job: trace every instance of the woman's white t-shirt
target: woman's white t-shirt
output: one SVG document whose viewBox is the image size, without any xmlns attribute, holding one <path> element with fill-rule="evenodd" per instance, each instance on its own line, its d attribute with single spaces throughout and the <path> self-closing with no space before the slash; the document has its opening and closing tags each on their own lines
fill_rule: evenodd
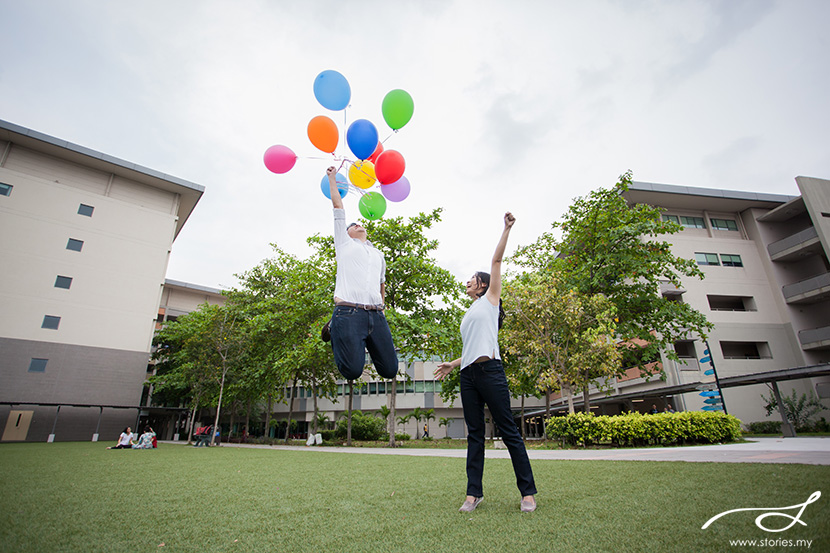
<svg viewBox="0 0 830 553">
<path fill-rule="evenodd" d="M 466 313 L 461 323 L 462 348 L 461 365 L 462 370 L 479 358 L 484 356 L 500 360 L 498 341 L 498 328 L 499 306 L 491 303 L 486 297 L 482 296 L 474 301 Z"/>
<path fill-rule="evenodd" d="M 130 445 L 131 441 L 134 435 L 135 434 L 122 432 L 119 439 L 119 445 Z"/>
</svg>

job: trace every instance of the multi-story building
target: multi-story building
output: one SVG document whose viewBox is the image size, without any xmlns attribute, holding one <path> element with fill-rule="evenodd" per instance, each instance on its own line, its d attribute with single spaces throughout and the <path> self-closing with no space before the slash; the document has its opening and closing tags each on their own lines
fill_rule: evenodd
<svg viewBox="0 0 830 553">
<path fill-rule="evenodd" d="M 5 239 L 0 243 L 0 314 L 0 417 L 3 440 L 46 441 L 52 434 L 60 440 L 90 440 L 94 434 L 117 436 L 123 427 L 135 425 L 147 371 L 149 355 L 172 244 L 204 192 L 202 186 L 0 120 L 0 232 Z"/>
<path fill-rule="evenodd" d="M 685 230 L 668 238 L 676 256 L 696 260 L 706 277 L 702 280 L 685 279 L 681 290 L 667 284 L 661 291 L 664 295 L 687 303 L 707 316 L 714 326 L 707 343 L 720 380 L 742 382 L 738 377 L 751 374 L 770 374 L 808 366 L 797 373 L 814 376 L 792 380 L 795 373 L 781 374 L 782 392 L 830 397 L 830 379 L 827 375 L 830 355 L 830 181 L 814 178 L 796 177 L 801 196 L 790 196 L 643 183 L 634 183 L 626 194 L 628 202 L 662 207 L 664 219 L 680 223 Z M 705 372 L 711 364 L 699 362 L 705 355 L 705 344 L 698 339 L 674 344 L 681 362 L 662 359 L 668 380 L 664 383 L 648 383 L 634 377 L 617 389 L 628 396 L 627 405 L 638 401 L 664 409 L 666 389 L 688 390 L 690 384 L 710 381 Z M 728 411 L 746 423 L 767 419 L 761 394 L 769 396 L 772 382 L 724 388 L 723 397 Z M 705 406 L 698 390 L 675 395 L 676 408 L 698 410 Z"/>
</svg>

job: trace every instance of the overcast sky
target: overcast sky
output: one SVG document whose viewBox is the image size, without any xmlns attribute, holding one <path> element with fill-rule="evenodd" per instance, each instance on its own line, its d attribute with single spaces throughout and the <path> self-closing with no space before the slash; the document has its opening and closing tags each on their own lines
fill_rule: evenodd
<svg viewBox="0 0 830 553">
<path fill-rule="evenodd" d="M 488 266 L 507 209 L 518 217 L 507 251 L 535 240 L 579 196 L 612 184 L 628 169 L 637 181 L 796 195 L 796 175 L 830 178 L 830 38 L 830 2 L 824 0 L 618 1 L 439 0 L 428 1 L 160 1 L 0 0 L 0 31 L 5 47 L 0 60 L 0 119 L 203 185 L 207 190 L 174 244 L 167 278 L 216 287 L 235 286 L 235 276 L 271 256 L 270 242 L 301 257 L 307 256 L 306 236 L 332 233 L 331 204 L 319 190 L 329 160 L 309 142 L 306 129 L 312 117 L 329 114 L 341 130 L 337 155 L 354 158 L 342 140 L 344 125 L 362 117 L 375 123 L 386 148 L 401 152 L 413 191 L 405 201 L 388 205 L 386 217 L 407 217 L 442 206 L 444 220 L 428 234 L 441 242 L 435 258 L 461 281 Z M 351 103 L 344 113 L 325 110 L 313 96 L 314 77 L 327 68 L 342 72 L 352 88 Z M 409 124 L 393 134 L 380 114 L 382 98 L 392 89 L 406 89 L 414 99 L 415 113 Z M 300 157 L 292 171 L 278 176 L 264 168 L 262 153 L 273 144 L 287 145 Z M 346 197 L 347 219 L 358 218 L 357 193 Z"/>
</svg>

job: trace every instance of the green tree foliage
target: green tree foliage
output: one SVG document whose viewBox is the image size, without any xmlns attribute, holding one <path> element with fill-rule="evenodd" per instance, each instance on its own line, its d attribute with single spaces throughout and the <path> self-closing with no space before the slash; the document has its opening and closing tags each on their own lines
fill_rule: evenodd
<svg viewBox="0 0 830 553">
<path fill-rule="evenodd" d="M 445 356 L 459 353 L 461 348 L 460 337 L 457 331 L 463 312 L 460 306 L 462 288 L 449 271 L 439 267 L 432 255 L 438 246 L 438 241 L 427 238 L 426 233 L 435 224 L 441 221 L 441 208 L 427 214 L 421 213 L 405 222 L 401 217 L 364 222 L 370 241 L 384 254 L 387 266 L 386 279 L 386 315 L 400 360 L 406 364 L 436 356 Z M 390 392 L 390 446 L 394 446 L 395 435 L 393 426 L 396 419 L 396 387 L 392 384 Z"/>
<path fill-rule="evenodd" d="M 794 427 L 798 431 L 803 431 L 810 428 L 810 424 L 812 417 L 824 410 L 828 409 L 815 394 L 811 391 L 809 396 L 805 393 L 798 396 L 795 389 L 793 389 L 790 396 L 781 395 L 781 399 L 787 419 Z M 772 390 L 770 388 L 769 397 L 761 394 L 767 416 L 770 416 L 773 411 L 777 411 L 778 405 Z"/>
<path fill-rule="evenodd" d="M 386 432 L 384 421 L 380 418 L 365 414 L 358 410 L 352 412 L 351 429 L 352 436 L 355 440 L 368 441 L 374 441 L 384 439 Z M 347 419 L 340 419 L 336 426 L 336 436 L 342 439 L 346 437 L 348 432 L 348 423 Z"/>
<path fill-rule="evenodd" d="M 604 295 L 615 305 L 618 318 L 615 330 L 621 339 L 643 345 L 642 358 L 652 359 L 662 351 L 670 358 L 677 359 L 671 344 L 678 340 L 699 337 L 704 338 L 712 326 L 703 315 L 685 303 L 668 300 L 659 293 L 660 281 L 667 281 L 679 287 L 683 278 L 704 278 L 694 259 L 677 258 L 665 237 L 683 229 L 679 224 L 661 220 L 661 208 L 641 204 L 629 205 L 623 195 L 628 189 L 631 179 L 630 172 L 623 175 L 614 187 L 595 191 L 574 201 L 561 221 L 552 225 L 552 230 L 562 234 L 558 240 L 552 231 L 545 233 L 534 243 L 518 250 L 512 260 L 525 268 L 545 274 L 555 272 L 560 276 L 563 286 L 587 297 Z"/>
<path fill-rule="evenodd" d="M 292 417 L 296 388 L 302 385 L 312 390 L 315 418 L 318 414 L 317 397 L 335 397 L 337 373 L 330 347 L 319 338 L 320 329 L 331 314 L 334 279 L 333 250 L 329 241 L 315 237 L 307 242 L 317 250 L 308 259 L 301 259 L 282 250 L 273 243 L 274 257 L 265 260 L 252 269 L 238 276 L 242 285 L 228 293 L 229 301 L 239 306 L 250 318 L 253 330 L 252 338 L 255 363 L 250 366 L 248 375 L 250 384 L 261 396 L 274 396 L 278 401 L 287 400 L 289 404 L 288 419 Z M 285 396 L 286 385 L 290 393 Z"/>
<path fill-rule="evenodd" d="M 156 347 L 153 357 L 161 363 L 151 382 L 155 389 L 164 392 L 174 391 L 190 397 L 191 405 L 195 409 L 204 405 L 217 407 L 214 424 L 218 426 L 226 382 L 241 373 L 248 359 L 248 323 L 232 305 L 223 306 L 203 304 L 199 309 L 180 317 L 175 321 L 167 323 L 157 334 L 154 340 Z"/>
<path fill-rule="evenodd" d="M 569 410 L 573 412 L 571 389 L 583 389 L 586 413 L 590 407 L 587 396 L 589 383 L 600 383 L 601 379 L 620 373 L 620 353 L 613 338 L 616 327 L 616 306 L 601 294 L 588 295 L 563 287 L 554 273 L 533 272 L 521 275 L 505 284 L 504 293 L 505 310 L 511 318 L 501 332 L 507 351 L 520 353 L 510 356 L 510 379 L 524 391 L 531 385 L 547 396 L 553 391 L 562 390 L 568 398 Z"/>
</svg>

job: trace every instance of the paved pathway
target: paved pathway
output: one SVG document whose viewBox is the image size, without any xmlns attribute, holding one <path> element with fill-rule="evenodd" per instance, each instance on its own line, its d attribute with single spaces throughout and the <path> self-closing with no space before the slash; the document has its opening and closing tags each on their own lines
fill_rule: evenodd
<svg viewBox="0 0 830 553">
<path fill-rule="evenodd" d="M 527 450 L 531 459 L 578 460 L 615 460 L 762 463 L 784 463 L 830 465 L 830 437 L 798 437 L 794 438 L 752 438 L 750 442 L 731 444 L 662 448 L 562 450 Z M 328 447 L 274 446 L 247 444 L 222 444 L 222 446 L 290 450 L 368 454 L 452 457 L 466 457 L 466 449 L 357 448 L 353 447 Z M 487 449 L 485 458 L 509 458 L 509 451 L 500 449 Z M 173 444 L 182 442 L 165 442 Z"/>
</svg>

